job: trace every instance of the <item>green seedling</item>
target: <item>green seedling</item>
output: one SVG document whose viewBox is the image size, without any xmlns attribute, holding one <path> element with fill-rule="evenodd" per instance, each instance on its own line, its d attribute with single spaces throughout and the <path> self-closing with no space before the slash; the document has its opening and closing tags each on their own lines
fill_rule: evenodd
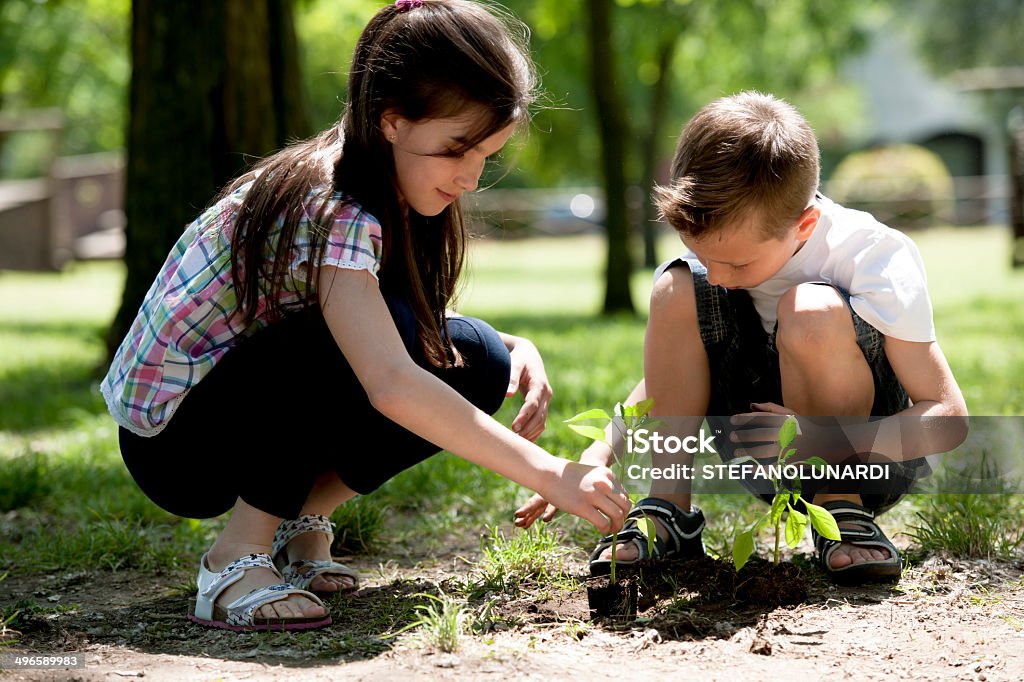
<svg viewBox="0 0 1024 682">
<path fill-rule="evenodd" d="M 608 444 L 606 436 L 606 425 L 611 424 L 625 441 L 628 433 L 654 423 L 648 415 L 654 401 L 649 399 L 631 405 L 615 404 L 613 417 L 602 409 L 593 409 L 582 412 L 565 421 L 572 430 L 592 440 Z M 625 472 L 638 456 L 627 447 L 621 456 L 612 446 L 612 451 L 614 460 L 610 468 L 620 480 L 624 478 Z M 650 518 L 643 516 L 638 522 L 637 526 L 647 539 L 648 555 L 652 554 L 655 538 L 655 526 Z M 610 574 L 609 579 L 611 584 L 617 584 L 616 569 L 616 549 L 618 542 L 618 531 L 613 536 L 611 548 Z M 627 493 L 634 504 L 640 499 L 641 495 L 636 493 Z M 601 427 L 578 422 L 601 422 Z"/>
<path fill-rule="evenodd" d="M 747 563 L 755 548 L 754 535 L 758 528 L 769 525 L 774 527 L 774 564 L 778 565 L 780 557 L 780 531 L 784 512 L 788 512 L 785 523 L 785 541 L 791 549 L 798 545 L 809 522 L 820 535 L 833 540 L 841 540 L 838 525 L 829 511 L 806 500 L 802 500 L 807 511 L 806 515 L 795 509 L 794 505 L 801 501 L 800 480 L 796 479 L 787 488 L 787 482 L 773 475 L 772 481 L 775 492 L 770 511 L 756 520 L 749 528 L 736 536 L 733 545 L 733 560 L 737 572 Z M 795 439 L 797 432 L 797 423 L 795 417 L 789 416 L 778 431 L 779 453 L 777 460 L 779 471 L 796 453 L 796 449 L 789 447 Z M 810 457 L 802 463 L 812 467 L 827 465 L 821 457 Z"/>
<path fill-rule="evenodd" d="M 395 637 L 411 629 L 419 629 L 421 642 L 444 653 L 451 653 L 458 650 L 461 636 L 466 630 L 469 611 L 455 599 L 442 592 L 439 597 L 425 592 L 412 595 L 427 599 L 427 603 L 414 605 L 417 615 L 415 620 L 393 633 L 383 636 L 384 639 Z"/>
</svg>

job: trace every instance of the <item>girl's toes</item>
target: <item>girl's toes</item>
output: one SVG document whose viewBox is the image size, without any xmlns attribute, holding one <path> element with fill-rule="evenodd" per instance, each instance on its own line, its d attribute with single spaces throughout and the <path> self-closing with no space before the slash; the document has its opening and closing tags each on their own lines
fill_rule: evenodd
<svg viewBox="0 0 1024 682">
<path fill-rule="evenodd" d="M 335 581 L 332 577 L 321 575 L 315 578 L 311 584 L 311 589 L 324 592 L 331 592 L 338 591 L 340 587 L 339 583 Z"/>
</svg>

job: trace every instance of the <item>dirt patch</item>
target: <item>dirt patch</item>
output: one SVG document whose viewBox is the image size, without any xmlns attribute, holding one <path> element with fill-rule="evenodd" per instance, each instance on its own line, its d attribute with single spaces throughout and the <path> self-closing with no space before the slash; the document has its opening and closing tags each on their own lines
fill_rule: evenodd
<svg viewBox="0 0 1024 682">
<path fill-rule="evenodd" d="M 680 563 L 659 574 L 647 570 L 635 576 L 639 597 L 637 620 L 590 619 L 582 564 L 569 566 L 572 577 L 560 585 L 521 583 L 516 591 L 473 592 L 472 564 L 452 556 L 399 566 L 353 562 L 364 575 L 364 587 L 356 595 L 331 600 L 334 625 L 319 631 L 297 634 L 234 634 L 201 628 L 185 620 L 192 596 L 187 592 L 188 574 L 76 572 L 8 576 L 0 593 L 0 608 L 21 607 L 15 650 L 45 653 L 80 652 L 88 663 L 83 670 L 5 671 L 11 680 L 158 680 L 379 678 L 418 679 L 547 679 L 576 676 L 590 680 L 621 679 L 620 670 L 675 679 L 683 669 L 704 680 L 788 678 L 1024 680 L 1024 566 L 933 557 L 910 569 L 898 586 L 836 587 L 807 565 L 790 564 L 759 601 L 743 591 L 770 567 L 756 563 L 738 577 L 725 563 L 707 559 Z M 459 593 L 471 606 L 467 624 L 473 631 L 455 654 L 433 653 L 413 630 L 388 639 L 379 637 L 411 623 L 426 594 Z M 804 596 L 795 603 L 779 587 L 803 582 Z"/>
</svg>

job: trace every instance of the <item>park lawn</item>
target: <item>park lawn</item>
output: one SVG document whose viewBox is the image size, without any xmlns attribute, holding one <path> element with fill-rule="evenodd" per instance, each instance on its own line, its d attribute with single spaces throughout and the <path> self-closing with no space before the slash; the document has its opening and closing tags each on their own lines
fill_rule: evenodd
<svg viewBox="0 0 1024 682">
<path fill-rule="evenodd" d="M 0 504 L 0 511 L 16 509 L 23 524 L 0 535 L 0 572 L 9 567 L 46 569 L 55 566 L 149 567 L 168 564 L 189 569 L 216 532 L 222 520 L 182 521 L 161 511 L 143 497 L 125 471 L 117 451 L 116 431 L 96 390 L 103 352 L 102 335 L 116 308 L 124 271 L 118 263 L 75 263 L 61 274 L 0 272 Z M 609 407 L 624 398 L 640 375 L 644 314 L 652 273 L 639 271 L 632 282 L 638 314 L 600 317 L 602 241 L 594 236 L 475 242 L 460 312 L 486 318 L 499 329 L 531 338 L 541 350 L 555 391 L 548 428 L 538 443 L 552 452 L 574 458 L 586 443 L 560 422 L 585 407 Z M 1024 415 L 1024 399 L 1019 379 L 1024 373 L 1024 306 L 1024 273 L 1009 270 L 1009 232 L 999 228 L 961 228 L 915 233 L 930 274 L 940 341 L 964 391 L 973 414 Z M 421 553 L 442 546 L 456 536 L 506 521 L 527 491 L 447 454 L 398 476 L 360 504 L 354 523 L 368 524 L 366 545 L 388 545 L 388 551 Z M 717 522 L 708 527 L 707 545 L 721 554 L 727 553 L 731 527 L 753 515 L 750 501 L 737 495 L 701 501 Z M 581 546 L 589 545 L 596 533 L 566 520 L 564 526 Z M 508 424 L 520 404 L 517 399 L 507 401 L 497 417 Z M 664 258 L 679 251 L 678 241 L 667 235 L 659 245 Z"/>
</svg>

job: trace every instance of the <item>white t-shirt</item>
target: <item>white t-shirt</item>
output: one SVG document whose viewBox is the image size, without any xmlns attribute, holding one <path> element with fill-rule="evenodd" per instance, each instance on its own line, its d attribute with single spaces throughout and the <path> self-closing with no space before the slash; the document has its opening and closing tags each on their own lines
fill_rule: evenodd
<svg viewBox="0 0 1024 682">
<path fill-rule="evenodd" d="M 885 335 L 910 342 L 928 342 L 936 339 L 925 269 L 916 245 L 903 233 L 883 225 L 868 213 L 845 208 L 820 195 L 815 201 L 821 210 L 820 220 L 810 238 L 776 275 L 757 287 L 748 290 L 766 331 L 771 332 L 775 325 L 778 299 L 787 291 L 798 284 L 809 282 L 823 282 L 837 286 L 848 292 L 852 308 L 862 318 Z"/>
</svg>

